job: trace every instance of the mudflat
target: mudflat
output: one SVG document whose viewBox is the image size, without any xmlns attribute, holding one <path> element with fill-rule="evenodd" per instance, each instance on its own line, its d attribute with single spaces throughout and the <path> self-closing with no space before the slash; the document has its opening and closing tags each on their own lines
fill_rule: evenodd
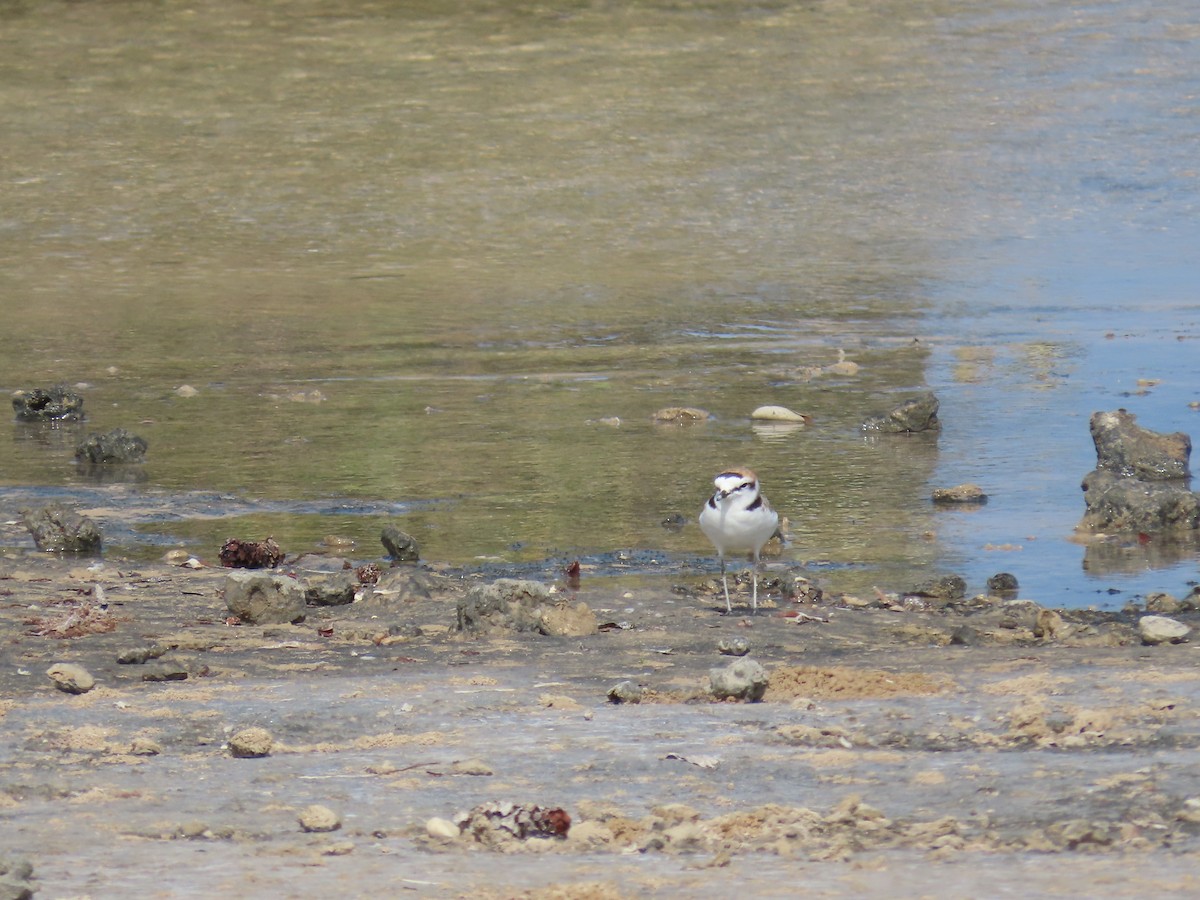
<svg viewBox="0 0 1200 900">
<path fill-rule="evenodd" d="M 229 570 L 23 557 L 0 566 L 0 885 L 49 897 L 353 896 L 403 891 L 406 896 L 538 897 L 919 896 L 1196 895 L 1200 816 L 1200 672 L 1194 643 L 1142 644 L 1134 615 L 1069 612 L 992 599 L 937 606 L 888 598 L 821 597 L 728 615 L 709 581 L 672 586 L 661 579 L 586 578 L 563 598 L 588 604 L 602 628 L 575 638 L 503 631 L 472 637 L 457 632 L 457 605 L 466 581 L 422 567 L 343 606 L 309 607 L 298 624 L 248 625 L 231 618 L 222 594 Z M 710 671 L 734 660 L 721 650 L 746 648 L 771 678 L 762 702 L 716 702 L 707 695 Z M 96 685 L 71 694 L 45 674 L 55 664 L 82 667 Z M 559 809 L 571 820 L 565 835 L 513 827 Z M 629 681 L 639 702 L 611 702 L 609 690 Z"/>
</svg>

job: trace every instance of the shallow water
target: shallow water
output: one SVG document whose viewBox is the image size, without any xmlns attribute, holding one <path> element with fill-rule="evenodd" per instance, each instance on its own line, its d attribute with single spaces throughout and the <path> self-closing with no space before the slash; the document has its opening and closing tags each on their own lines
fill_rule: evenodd
<svg viewBox="0 0 1200 900">
<path fill-rule="evenodd" d="M 177 543 L 211 559 L 224 537 L 274 534 L 291 554 L 312 550 L 326 533 L 354 538 L 363 557 L 377 556 L 379 523 L 394 516 L 421 541 L 425 558 L 458 565 L 529 562 L 643 550 L 688 569 L 709 551 L 694 524 L 675 534 L 659 524 L 675 512 L 694 518 L 714 472 L 732 462 L 753 464 L 796 537 L 785 559 L 810 563 L 834 590 L 903 589 L 925 571 L 961 571 L 974 591 L 996 570 L 1016 573 L 1027 596 L 1056 605 L 1116 605 L 1146 590 L 1184 591 L 1197 565 L 1195 548 L 1086 548 L 1069 540 L 1084 507 L 1078 483 L 1094 462 L 1086 423 L 1092 411 L 1126 406 L 1154 430 L 1192 430 L 1198 330 L 1194 47 L 1200 14 L 1184 3 L 1116 2 L 1087 8 L 1009 0 L 984 6 L 967 2 L 564 5 L 351 3 L 11 4 L 0 7 L 0 110 L 9 126 L 0 172 L 0 388 L 84 383 L 89 422 L 51 433 L 16 424 L 0 449 L 4 517 L 43 497 L 64 497 L 95 513 L 109 535 L 109 553 L 149 559 Z M 121 425 L 147 438 L 151 453 L 136 484 L 98 485 L 70 458 L 80 436 Z M 925 387 L 941 397 L 944 429 L 936 441 L 863 438 L 861 419 Z M 814 415 L 814 427 L 782 434 L 751 427 L 749 410 L 776 402 Z M 933 511 L 929 491 L 970 479 L 993 497 L 980 511 Z M 649 414 L 668 405 L 701 405 L 717 419 L 696 429 L 654 427 Z M 834 363 L 839 348 L 863 367 L 856 376 L 803 378 L 802 367 Z M 21 527 L 0 534 L 11 553 L 30 544 Z"/>
</svg>

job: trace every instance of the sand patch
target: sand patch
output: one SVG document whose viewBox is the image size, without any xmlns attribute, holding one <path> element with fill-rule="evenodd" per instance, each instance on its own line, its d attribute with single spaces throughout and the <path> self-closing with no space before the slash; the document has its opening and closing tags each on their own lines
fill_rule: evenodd
<svg viewBox="0 0 1200 900">
<path fill-rule="evenodd" d="M 946 678 L 917 673 L 898 673 L 881 670 L 849 667 L 819 667 L 815 666 L 793 667 L 780 666 L 771 670 L 769 684 L 763 700 L 770 702 L 789 702 L 798 698 L 827 699 L 863 699 L 936 694 L 954 688 L 953 682 Z"/>
</svg>

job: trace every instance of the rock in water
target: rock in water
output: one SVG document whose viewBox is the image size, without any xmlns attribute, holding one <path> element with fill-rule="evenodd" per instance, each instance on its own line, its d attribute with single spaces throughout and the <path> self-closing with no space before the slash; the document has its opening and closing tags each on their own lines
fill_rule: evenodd
<svg viewBox="0 0 1200 900">
<path fill-rule="evenodd" d="M 88 463 L 96 465 L 107 464 L 125 464 L 138 463 L 144 460 L 148 445 L 144 439 L 118 427 L 104 434 L 94 433 L 76 447 L 75 458 L 82 463 Z"/>
<path fill-rule="evenodd" d="M 1195 530 L 1200 528 L 1200 496 L 1190 490 L 1187 481 L 1189 476 L 1190 438 L 1183 433 L 1159 434 L 1136 425 L 1134 416 L 1122 409 L 1113 412 L 1097 412 L 1091 417 L 1090 428 L 1097 454 L 1097 467 L 1082 480 L 1086 510 L 1078 526 L 1080 530 L 1093 531 L 1153 533 L 1174 530 Z"/>
<path fill-rule="evenodd" d="M 1137 425 L 1135 416 L 1122 409 L 1111 412 L 1097 412 L 1092 415 L 1089 425 L 1097 456 L 1097 469 L 1148 481 L 1183 479 L 1189 477 L 1190 438 L 1182 432 L 1166 434 L 1152 431 Z"/>
<path fill-rule="evenodd" d="M 764 696 L 769 680 L 766 670 L 757 661 L 743 657 L 726 666 L 710 670 L 710 692 L 718 699 L 734 699 L 752 702 L 760 701 Z"/>
<path fill-rule="evenodd" d="M 988 497 L 981 487 L 972 483 L 965 483 L 949 488 L 938 488 L 933 491 L 931 499 L 935 504 L 946 505 L 960 504 L 969 505 L 974 504 L 979 505 L 988 502 Z"/>
<path fill-rule="evenodd" d="M 1175 530 L 1194 530 L 1200 527 L 1200 496 L 1187 489 L 1183 482 L 1154 482 L 1095 469 L 1083 479 L 1082 486 L 1086 507 L 1084 515 L 1077 527 L 1083 531 L 1152 533 Z"/>
<path fill-rule="evenodd" d="M 389 556 L 397 562 L 414 563 L 419 560 L 419 546 L 415 538 L 393 525 L 388 525 L 383 530 L 381 536 L 381 542 Z"/>
<path fill-rule="evenodd" d="M 62 384 L 48 390 L 40 389 L 16 391 L 12 396 L 12 404 L 17 420 L 24 422 L 75 422 L 84 420 L 83 406 L 84 402 L 81 396 L 69 390 Z"/>
<path fill-rule="evenodd" d="M 707 421 L 712 417 L 708 411 L 699 408 L 685 407 L 671 407 L 658 410 L 652 415 L 652 422 L 659 424 L 690 425 Z"/>
<path fill-rule="evenodd" d="M 862 430 L 882 433 L 910 433 L 940 430 L 940 424 L 937 414 L 940 404 L 933 392 L 927 392 L 919 396 L 907 399 L 889 412 L 885 414 L 868 418 L 862 425 Z"/>
<path fill-rule="evenodd" d="M 100 554 L 102 537 L 99 529 L 92 520 L 59 506 L 48 506 L 36 511 L 22 510 L 23 523 L 30 532 L 39 551 L 85 554 Z"/>
</svg>

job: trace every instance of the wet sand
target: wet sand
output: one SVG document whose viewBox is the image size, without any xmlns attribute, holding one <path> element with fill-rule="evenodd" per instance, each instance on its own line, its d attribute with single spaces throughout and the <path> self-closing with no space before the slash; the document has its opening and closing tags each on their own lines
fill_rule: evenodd
<svg viewBox="0 0 1200 900">
<path fill-rule="evenodd" d="M 221 592 L 228 570 L 33 559 L 7 560 L 0 569 L 0 735 L 0 855 L 31 862 L 39 897 L 111 896 L 114 891 L 159 897 L 364 895 L 581 897 L 866 895 L 923 896 L 1195 895 L 1200 886 L 1194 863 L 1200 822 L 1200 674 L 1194 644 L 1142 646 L 1130 616 L 1041 612 L 1031 604 L 965 603 L 941 609 L 839 597 L 727 616 L 709 581 L 585 577 L 577 594 L 608 627 L 596 634 L 572 638 L 510 633 L 467 639 L 453 630 L 464 581 L 423 570 L 385 576 L 388 590 L 346 606 L 311 608 L 301 625 L 231 625 Z M 573 822 L 566 838 L 432 837 L 426 823 L 497 801 L 565 810 Z M 729 663 L 717 644 L 739 638 L 772 676 L 763 703 L 712 702 L 704 697 L 710 668 Z M 85 666 L 98 685 L 83 695 L 64 694 L 44 673 L 59 662 Z M 274 744 L 261 759 L 232 756 L 229 739 L 251 726 L 267 730 Z M 298 817 L 314 803 L 334 811 L 339 829 L 306 833 Z M 640 704 L 610 704 L 606 691 L 624 679 L 644 687 Z"/>
</svg>

